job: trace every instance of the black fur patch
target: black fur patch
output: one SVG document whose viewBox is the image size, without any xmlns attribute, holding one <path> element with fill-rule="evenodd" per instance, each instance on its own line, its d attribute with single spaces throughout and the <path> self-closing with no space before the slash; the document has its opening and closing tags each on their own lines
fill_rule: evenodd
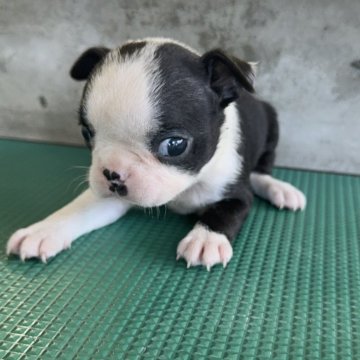
<svg viewBox="0 0 360 360">
<path fill-rule="evenodd" d="M 219 49 L 215 49 L 206 53 L 202 56 L 202 60 L 207 71 L 212 89 L 217 93 L 220 99 L 220 105 L 224 108 L 239 97 L 239 89 L 244 89 L 249 92 L 254 93 L 252 82 L 253 75 L 251 66 L 244 61 L 228 54 Z"/>
<path fill-rule="evenodd" d="M 271 174 L 272 169 L 275 157 L 275 150 L 278 140 L 279 133 L 276 112 L 270 104 L 259 100 L 252 95 L 245 91 L 240 91 L 237 106 L 240 115 L 239 119 L 242 137 L 242 141 L 238 149 L 238 153 L 243 157 L 242 170 L 237 181 L 233 184 L 229 184 L 223 200 L 212 205 L 200 216 L 200 221 L 212 230 L 226 235 L 229 240 L 233 240 L 243 223 L 250 209 L 253 197 L 249 181 L 250 173 L 254 171 L 267 174 Z"/>
<path fill-rule="evenodd" d="M 243 157 L 243 162 L 242 179 L 247 180 L 251 171 L 256 171 L 270 174 L 273 164 L 275 156 L 275 150 L 278 140 L 279 132 L 278 128 L 277 115 L 275 109 L 269 104 L 256 98 L 247 92 L 242 91 L 237 102 L 237 106 L 241 119 L 240 123 L 242 138 L 243 140 L 240 147 L 239 152 Z"/>
<path fill-rule="evenodd" d="M 160 131 L 153 135 L 151 142 L 152 150 L 155 154 L 159 144 L 164 138 L 178 135 L 182 137 L 188 136 L 191 140 L 191 148 L 181 156 L 172 158 L 160 158 L 160 161 L 197 173 L 210 159 L 214 153 L 219 139 L 220 128 L 224 120 L 224 108 L 234 100 L 239 114 L 239 123 L 241 131 L 241 141 L 237 150 L 243 159 L 242 170 L 236 182 L 229 184 L 223 200 L 209 206 L 200 218 L 200 222 L 214 231 L 225 234 L 230 240 L 234 238 L 246 217 L 251 206 L 253 196 L 250 188 L 249 177 L 252 170 L 270 174 L 273 164 L 278 137 L 278 129 L 276 112 L 271 105 L 258 99 L 253 95 L 254 89 L 252 83 L 253 76 L 251 66 L 239 59 L 229 56 L 218 50 L 208 53 L 201 58 L 177 45 L 173 44 L 164 44 L 157 50 L 157 57 L 160 67 L 162 84 L 160 99 Z"/>
<path fill-rule="evenodd" d="M 190 52 L 179 45 L 168 43 L 159 47 L 156 53 L 156 59 L 159 64 L 161 81 L 162 85 L 159 98 L 160 117 L 159 115 L 160 130 L 153 134 L 150 143 L 152 151 L 156 156 L 160 142 L 169 137 L 175 136 L 186 137 L 189 141 L 189 147 L 185 153 L 179 157 L 159 158 L 160 161 L 173 165 L 191 172 L 198 172 L 210 159 L 215 151 L 224 117 L 223 112 L 219 105 L 217 97 L 210 87 L 206 70 L 199 56 Z"/>
<path fill-rule="evenodd" d="M 93 47 L 85 51 L 75 62 L 70 71 L 71 77 L 76 80 L 87 80 L 94 69 L 102 60 L 105 56 L 110 50 L 104 47 Z"/>
<path fill-rule="evenodd" d="M 121 56 L 124 57 L 130 57 L 136 53 L 140 50 L 146 45 L 146 41 L 142 41 L 140 42 L 134 42 L 123 45 L 119 50 Z"/>
<path fill-rule="evenodd" d="M 213 231 L 226 235 L 229 240 L 233 240 L 247 216 L 252 204 L 253 196 L 249 189 L 244 188 L 240 197 L 235 198 L 225 199 L 209 206 L 205 212 L 200 217 L 200 222 Z"/>
</svg>

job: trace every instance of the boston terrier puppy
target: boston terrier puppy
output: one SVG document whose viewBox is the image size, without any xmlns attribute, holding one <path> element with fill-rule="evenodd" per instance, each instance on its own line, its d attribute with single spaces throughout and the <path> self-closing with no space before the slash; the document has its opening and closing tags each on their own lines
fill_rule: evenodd
<svg viewBox="0 0 360 360">
<path fill-rule="evenodd" d="M 250 209 L 254 193 L 278 207 L 292 210 L 305 209 L 305 195 L 290 184 L 271 177 L 279 131 L 276 112 L 270 104 L 259 99 L 254 92 L 254 66 L 218 49 L 201 54 L 186 45 L 169 39 L 148 38 L 129 42 L 113 50 L 103 47 L 90 48 L 77 59 L 71 70 L 72 79 L 86 81 L 79 112 L 82 135 L 92 152 L 92 162 L 89 172 L 89 188 L 69 204 L 43 220 L 13 233 L 7 245 L 7 254 L 18 254 L 22 260 L 37 256 L 44 262 L 69 246 L 79 236 L 116 221 L 132 207 L 156 207 L 164 205 L 181 214 L 198 213 L 198 223 L 177 246 L 177 258 L 183 258 L 189 266 L 204 265 L 208 270 L 218 262 L 225 267 L 233 255 L 231 242 L 236 236 Z"/>
</svg>

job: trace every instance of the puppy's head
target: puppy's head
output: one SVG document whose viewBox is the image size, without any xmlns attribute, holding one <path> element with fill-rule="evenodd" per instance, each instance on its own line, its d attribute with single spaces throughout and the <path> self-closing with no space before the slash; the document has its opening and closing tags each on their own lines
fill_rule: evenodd
<svg viewBox="0 0 360 360">
<path fill-rule="evenodd" d="M 80 107 L 80 123 L 85 141 L 92 150 L 92 163 L 89 176 L 90 187 L 100 196 L 118 196 L 134 204 L 145 207 L 162 205 L 172 200 L 199 180 L 200 169 L 211 160 L 217 147 L 221 127 L 224 121 L 224 110 L 227 105 L 237 99 L 242 90 L 253 92 L 252 81 L 252 67 L 247 63 L 227 55 L 220 50 L 213 50 L 201 56 L 186 46 L 169 40 L 156 39 L 127 42 L 121 47 L 110 50 L 106 48 L 90 48 L 80 56 L 71 69 L 71 76 L 77 80 L 86 80 Z"/>
</svg>

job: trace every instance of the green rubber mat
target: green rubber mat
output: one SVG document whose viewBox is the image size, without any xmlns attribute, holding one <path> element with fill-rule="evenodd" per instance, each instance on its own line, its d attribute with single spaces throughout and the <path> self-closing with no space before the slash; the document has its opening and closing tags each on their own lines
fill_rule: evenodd
<svg viewBox="0 0 360 360">
<path fill-rule="evenodd" d="M 175 262 L 176 245 L 196 221 L 191 217 L 178 216 L 168 211 L 132 211 L 114 224 L 82 237 L 71 248 L 45 264 L 33 259 L 23 264 L 17 257 L 6 258 L 4 249 L 8 237 L 15 230 L 42 218 L 74 197 L 83 187 L 85 168 L 90 162 L 89 153 L 85 149 L 1 140 L 0 148 L 0 359 L 303 359 L 360 359 L 360 177 L 276 169 L 275 175 L 294 184 L 304 191 L 308 199 L 307 209 L 302 214 L 277 210 L 264 201 L 256 200 L 249 216 L 234 244 L 234 257 L 226 269 L 216 265 L 209 273 L 202 267 L 187 269 L 184 261 Z"/>
</svg>

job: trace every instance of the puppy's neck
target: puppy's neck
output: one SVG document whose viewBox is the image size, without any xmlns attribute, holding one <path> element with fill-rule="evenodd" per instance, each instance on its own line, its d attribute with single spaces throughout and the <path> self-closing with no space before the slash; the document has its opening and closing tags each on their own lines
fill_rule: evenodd
<svg viewBox="0 0 360 360">
<path fill-rule="evenodd" d="M 228 186 L 236 182 L 241 172 L 243 159 L 238 152 L 241 140 L 241 131 L 240 126 L 239 113 L 236 107 L 236 103 L 231 103 L 225 110 L 225 119 L 220 131 L 219 141 L 215 152 L 213 156 L 207 164 L 202 168 L 197 177 L 195 182 L 192 186 L 169 203 L 169 207 L 175 211 L 181 213 L 191 213 L 211 203 L 221 200 Z"/>
</svg>

